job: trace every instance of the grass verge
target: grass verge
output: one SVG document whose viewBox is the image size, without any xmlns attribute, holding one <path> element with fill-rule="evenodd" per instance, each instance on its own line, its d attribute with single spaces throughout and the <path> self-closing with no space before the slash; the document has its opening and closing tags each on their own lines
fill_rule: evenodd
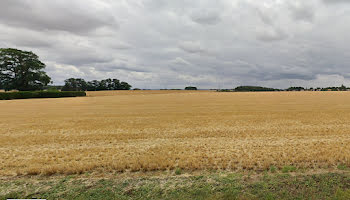
<svg viewBox="0 0 350 200">
<path fill-rule="evenodd" d="M 98 176 L 90 174 L 75 176 L 43 177 L 45 176 L 23 177 L 11 179 L 3 179 L 0 183 L 0 199 L 17 198 L 73 199 L 333 199 L 337 200 L 346 199 L 350 199 L 350 176 L 349 172 L 339 173 L 329 173 L 309 175 L 304 174 L 294 175 L 287 173 L 266 173 L 258 175 L 246 175 L 231 173 L 215 173 L 200 175 L 193 175 L 184 173 L 180 175 L 143 176 L 131 177 L 119 174 L 98 178 Z"/>
</svg>

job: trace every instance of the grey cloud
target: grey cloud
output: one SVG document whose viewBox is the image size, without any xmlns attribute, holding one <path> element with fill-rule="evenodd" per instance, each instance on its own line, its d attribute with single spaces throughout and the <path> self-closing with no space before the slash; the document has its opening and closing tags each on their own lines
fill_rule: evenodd
<svg viewBox="0 0 350 200">
<path fill-rule="evenodd" d="M 127 50 L 132 48 L 133 47 L 129 44 L 125 43 L 118 43 L 114 44 L 109 44 L 110 47 L 114 49 L 121 50 Z"/>
<path fill-rule="evenodd" d="M 0 30 L 4 31 L 0 32 L 0 36 L 3 42 L 7 42 L 6 43 L 10 42 L 13 44 L 11 45 L 27 47 L 42 48 L 48 48 L 53 46 L 52 40 L 47 37 L 45 33 L 34 31 L 29 30 L 20 28 L 16 28 L 5 25 L 0 24 Z"/>
<path fill-rule="evenodd" d="M 95 54 L 95 53 L 86 52 L 82 52 L 79 54 L 72 53 L 71 55 L 66 55 L 65 53 L 65 56 L 58 59 L 60 62 L 65 64 L 72 65 L 80 66 L 83 65 L 90 65 L 98 63 L 107 63 L 112 61 L 113 59 L 113 58 L 106 56 L 100 56 Z"/>
<path fill-rule="evenodd" d="M 15 45 L 17 46 L 21 46 L 35 48 L 48 48 L 53 46 L 53 44 L 49 42 L 51 41 L 44 40 L 35 36 L 28 36 L 24 37 L 15 37 L 17 38 L 13 40 Z"/>
<path fill-rule="evenodd" d="M 313 0 L 307 1 L 297 0 L 292 2 L 269 0 L 260 1 L 226 0 L 203 0 L 193 1 L 179 0 L 175 1 L 153 0 L 122 1 L 102 0 L 49 1 L 45 0 L 1 0 L 0 5 L 0 45 L 33 51 L 47 64 L 47 72 L 53 79 L 55 84 L 62 84 L 64 79 L 72 77 L 80 77 L 89 80 L 113 77 L 130 82 L 133 86 L 141 88 L 182 88 L 187 85 L 195 85 L 200 88 L 233 87 L 241 84 L 262 85 L 281 88 L 290 86 L 291 81 L 294 85 L 305 86 L 350 83 L 350 46 L 345 39 L 350 29 L 344 22 L 350 19 L 350 7 L 338 3 L 348 1 Z M 335 6 L 324 6 L 331 3 Z"/>
<path fill-rule="evenodd" d="M 187 42 L 182 42 L 178 45 L 180 49 L 189 53 L 203 53 L 207 51 L 201 46 L 202 45 L 198 42 L 186 41 Z"/>
<path fill-rule="evenodd" d="M 148 70 L 140 67 L 132 66 L 127 65 L 129 64 L 123 63 L 115 63 L 113 62 L 111 63 L 99 65 L 97 65 L 93 68 L 97 71 L 106 72 L 112 72 L 117 70 L 121 70 L 131 72 L 149 72 Z"/>
<path fill-rule="evenodd" d="M 259 16 L 262 22 L 266 24 L 267 25 L 273 26 L 274 25 L 274 21 L 273 20 L 271 15 L 270 17 L 270 14 L 268 10 L 256 9 L 257 13 Z"/>
<path fill-rule="evenodd" d="M 118 25 L 112 15 L 103 13 L 103 8 L 92 11 L 95 5 L 97 8 L 100 4 L 96 1 L 71 1 L 65 0 L 55 1 L 35 0 L 31 1 L 25 0 L 2 0 L 0 3 L 0 20 L 2 23 L 14 26 L 23 27 L 45 31 L 46 30 L 51 30 L 66 31 L 76 33 L 85 33 L 99 28 L 103 26 L 113 26 L 117 27 Z"/>
<path fill-rule="evenodd" d="M 296 2 L 297 3 L 293 2 L 295 3 L 291 3 L 290 2 L 289 7 L 291 11 L 291 14 L 294 19 L 302 21 L 311 22 L 313 21 L 315 16 L 315 12 L 314 7 L 306 3 L 302 3 Z"/>
<path fill-rule="evenodd" d="M 184 59 L 180 57 L 175 58 L 174 60 L 170 61 L 170 64 L 177 65 L 183 65 L 187 66 L 191 65 L 191 63 Z"/>
<path fill-rule="evenodd" d="M 321 0 L 325 3 L 330 4 L 345 3 L 350 3 L 348 0 Z"/>
<path fill-rule="evenodd" d="M 284 31 L 283 31 L 279 29 L 274 28 L 270 28 L 270 29 L 265 28 L 257 33 L 257 39 L 261 41 L 268 42 L 278 41 L 283 40 L 289 37 L 288 36 Z"/>
<path fill-rule="evenodd" d="M 202 10 L 198 10 L 193 13 L 192 12 L 191 19 L 194 21 L 199 24 L 208 25 L 214 25 L 220 22 L 221 20 L 219 13 L 219 11 L 216 11 L 208 9 L 204 9 Z"/>
<path fill-rule="evenodd" d="M 311 80 L 315 79 L 316 75 L 310 74 L 306 74 L 288 73 L 266 73 L 262 75 L 263 77 L 262 81 L 263 80 L 275 80 L 292 79 L 307 80 Z"/>
<path fill-rule="evenodd" d="M 255 8 L 256 11 L 260 20 L 265 24 L 259 28 L 257 28 L 256 34 L 256 38 L 261 41 L 268 42 L 279 41 L 288 38 L 288 34 L 281 28 L 281 26 L 277 20 L 278 16 L 275 16 L 275 12 L 271 9 L 267 9 L 265 7 L 261 8 Z"/>
<path fill-rule="evenodd" d="M 238 61 L 231 64 L 235 67 L 235 71 L 231 74 L 235 75 L 234 74 L 246 77 L 248 79 L 254 80 L 254 79 L 263 81 L 280 80 L 292 79 L 307 80 L 313 80 L 317 75 L 305 67 L 297 66 L 282 66 L 284 65 L 279 66 L 272 64 L 263 64 L 265 65 L 257 64 L 257 65 L 240 61 Z M 230 71 L 226 71 L 225 74 L 230 74 Z M 279 67 L 278 71 L 274 70 Z"/>
</svg>

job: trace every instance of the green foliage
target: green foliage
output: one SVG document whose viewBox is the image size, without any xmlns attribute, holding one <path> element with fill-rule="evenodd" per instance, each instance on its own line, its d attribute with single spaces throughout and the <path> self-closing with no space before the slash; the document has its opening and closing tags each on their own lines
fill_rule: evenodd
<svg viewBox="0 0 350 200">
<path fill-rule="evenodd" d="M 330 87 L 322 88 L 321 91 L 347 91 L 347 88 L 343 85 L 339 86 L 341 87 Z"/>
<path fill-rule="evenodd" d="M 49 91 L 60 91 L 61 90 L 63 86 L 49 85 L 47 86 L 46 86 L 42 89 Z"/>
<path fill-rule="evenodd" d="M 334 200 L 349 200 L 350 198 L 350 189 L 346 189 L 346 190 L 339 189 L 339 191 L 338 189 L 335 195 Z"/>
<path fill-rule="evenodd" d="M 283 175 L 260 176 L 252 178 L 248 178 L 242 175 L 214 173 L 200 176 L 176 177 L 178 176 L 160 177 L 121 178 L 117 175 L 108 179 L 95 177 L 88 178 L 84 177 L 47 178 L 43 177 L 24 177 L 19 181 L 12 179 L 4 180 L 0 182 L 0 199 L 15 198 L 29 199 L 34 198 L 57 199 L 161 199 L 267 199 L 329 199 L 346 200 L 350 199 L 350 179 L 349 174 L 335 174 L 329 173 L 325 174 L 289 176 Z"/>
<path fill-rule="evenodd" d="M 184 89 L 186 90 L 197 90 L 197 87 L 189 86 Z"/>
<path fill-rule="evenodd" d="M 298 169 L 294 166 L 285 166 L 282 168 L 282 172 L 284 173 L 293 172 L 294 172 Z"/>
<path fill-rule="evenodd" d="M 1 92 L 0 95 L 0 100 L 22 99 L 39 98 L 52 98 L 71 97 L 86 96 L 86 93 L 81 91 L 68 91 L 64 92 L 56 91 L 23 91 L 19 92 Z"/>
<path fill-rule="evenodd" d="M 181 168 L 176 168 L 175 173 L 177 175 L 181 175 L 182 173 L 182 172 Z"/>
<path fill-rule="evenodd" d="M 255 91 L 253 92 L 272 91 L 280 91 L 279 89 L 269 88 L 257 86 L 238 86 L 240 87 L 236 87 L 234 90 L 234 91 L 241 92 L 251 92 Z"/>
<path fill-rule="evenodd" d="M 288 91 L 301 91 L 306 89 L 303 87 L 291 87 L 286 90 Z"/>
<path fill-rule="evenodd" d="M 132 86 L 125 82 L 121 82 L 117 79 L 107 79 L 99 81 L 95 80 L 87 82 L 83 79 L 79 78 L 72 78 L 65 80 L 65 84 L 62 89 L 62 91 L 91 91 L 112 90 L 130 90 Z"/>
<path fill-rule="evenodd" d="M 234 92 L 234 90 L 232 89 L 220 89 L 215 91 L 219 92 Z"/>
<path fill-rule="evenodd" d="M 277 172 L 277 168 L 275 166 L 271 166 L 270 169 L 271 174 L 272 173 L 276 173 Z"/>
<path fill-rule="evenodd" d="M 8 49 L 0 48 L 0 88 L 7 90 L 7 91 L 12 90 L 28 91 L 33 90 L 42 90 L 44 86 L 51 82 L 51 78 L 42 70 L 47 66 L 40 61 L 38 56 L 32 52 L 18 50 L 9 48 Z"/>
<path fill-rule="evenodd" d="M 79 78 L 75 79 L 76 78 L 72 78 L 65 80 L 65 84 L 62 89 L 62 91 L 86 91 L 88 86 L 87 82 L 83 79 Z"/>
<path fill-rule="evenodd" d="M 346 166 L 347 165 L 341 164 L 336 167 L 340 170 L 346 170 L 350 169 Z"/>
</svg>

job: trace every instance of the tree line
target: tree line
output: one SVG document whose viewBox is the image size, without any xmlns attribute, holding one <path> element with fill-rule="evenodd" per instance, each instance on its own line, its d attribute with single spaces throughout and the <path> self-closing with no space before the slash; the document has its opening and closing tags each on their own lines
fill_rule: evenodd
<svg viewBox="0 0 350 200">
<path fill-rule="evenodd" d="M 32 52 L 28 51 L 24 51 L 16 49 L 10 48 L 0 48 L 0 89 L 4 89 L 6 91 L 14 90 L 25 91 L 30 91 L 43 90 L 48 87 L 48 84 L 52 83 L 51 79 L 44 70 L 46 66 L 43 62 L 40 61 L 38 56 Z M 132 86 L 125 82 L 121 82 L 117 79 L 107 79 L 99 81 L 95 80 L 87 82 L 83 79 L 77 78 L 78 79 L 72 78 L 65 80 L 65 85 L 61 89 L 64 91 L 84 91 L 113 90 L 129 90 Z"/>
<path fill-rule="evenodd" d="M 238 86 L 240 87 L 236 87 L 235 90 L 236 91 L 281 91 L 278 89 L 270 88 L 258 86 Z"/>
<path fill-rule="evenodd" d="M 254 92 L 273 91 L 345 91 L 350 90 L 350 89 L 343 85 L 339 86 L 341 87 L 333 87 L 319 88 L 321 87 L 315 88 L 310 87 L 312 88 L 296 87 L 290 87 L 286 89 L 280 89 L 270 88 L 258 86 L 240 86 L 233 89 L 221 89 L 216 91 L 223 92 Z"/>
<path fill-rule="evenodd" d="M 339 87 L 327 87 L 323 88 L 319 87 L 315 88 L 311 87 L 312 88 L 296 87 L 291 87 L 285 90 L 288 91 L 348 91 L 350 88 L 345 87 L 347 86 L 342 85 Z"/>
<path fill-rule="evenodd" d="M 86 82 L 84 79 L 80 78 L 71 78 L 66 80 L 65 79 L 65 84 L 62 88 L 61 90 L 64 91 L 91 91 L 112 90 L 130 90 L 132 86 L 130 85 L 126 82 L 121 82 L 117 79 L 107 79 L 99 81 L 97 80 L 90 81 Z"/>
</svg>

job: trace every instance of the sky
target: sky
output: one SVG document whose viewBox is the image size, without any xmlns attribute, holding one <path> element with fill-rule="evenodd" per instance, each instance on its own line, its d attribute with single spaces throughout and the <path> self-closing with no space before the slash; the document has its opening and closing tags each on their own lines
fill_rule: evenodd
<svg viewBox="0 0 350 200">
<path fill-rule="evenodd" d="M 66 78 L 83 78 L 87 80 L 114 78 L 130 83 L 134 87 L 148 89 L 183 88 L 190 85 L 203 89 L 216 88 L 231 88 L 242 85 L 256 85 L 279 88 L 286 88 L 292 86 L 314 87 L 339 86 L 343 84 L 350 87 L 350 1 L 346 0 L 192 0 L 63 0 L 57 1 L 39 0 L 0 0 L 0 48 L 14 48 L 35 52 L 47 66 L 45 70 L 56 85 L 63 84 Z"/>
</svg>

